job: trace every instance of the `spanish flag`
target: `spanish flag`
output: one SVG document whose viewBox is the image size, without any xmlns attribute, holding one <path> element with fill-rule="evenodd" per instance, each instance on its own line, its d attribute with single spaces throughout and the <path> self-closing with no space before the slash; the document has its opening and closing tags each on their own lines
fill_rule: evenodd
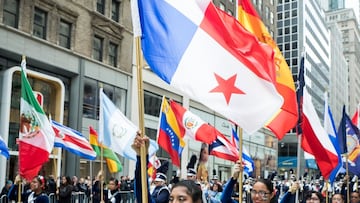
<svg viewBox="0 0 360 203">
<path fill-rule="evenodd" d="M 238 19 L 240 23 L 246 29 L 257 37 L 259 41 L 267 44 L 273 48 L 275 53 L 276 77 L 276 88 L 279 93 L 284 99 L 284 103 L 279 111 L 266 125 L 278 138 L 278 139 L 282 139 L 288 131 L 292 129 L 296 124 L 298 120 L 298 109 L 297 104 L 295 87 L 294 82 L 291 71 L 286 61 L 276 43 L 272 38 L 264 24 L 249 0 L 238 0 Z"/>
<path fill-rule="evenodd" d="M 100 156 L 101 151 L 101 147 L 103 147 L 103 155 L 107 163 L 108 168 L 111 174 L 112 173 L 121 172 L 122 170 L 122 165 L 117 155 L 111 150 L 105 146 L 98 143 L 98 136 L 96 131 L 90 126 L 89 127 L 90 134 L 89 139 L 91 141 L 89 141 L 92 147 L 98 156 Z"/>
</svg>

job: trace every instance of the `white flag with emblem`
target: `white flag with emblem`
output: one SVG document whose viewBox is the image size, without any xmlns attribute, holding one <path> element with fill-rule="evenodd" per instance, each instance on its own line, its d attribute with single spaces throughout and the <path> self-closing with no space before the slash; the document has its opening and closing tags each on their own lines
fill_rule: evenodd
<svg viewBox="0 0 360 203">
<path fill-rule="evenodd" d="M 135 138 L 138 127 L 129 120 L 114 104 L 105 94 L 102 88 L 100 90 L 100 102 L 99 135 L 99 142 L 106 146 L 123 157 L 137 161 L 136 160 L 136 153 L 131 147 L 132 144 Z M 158 147 L 157 143 L 153 140 L 150 140 L 149 157 L 157 151 Z"/>
</svg>

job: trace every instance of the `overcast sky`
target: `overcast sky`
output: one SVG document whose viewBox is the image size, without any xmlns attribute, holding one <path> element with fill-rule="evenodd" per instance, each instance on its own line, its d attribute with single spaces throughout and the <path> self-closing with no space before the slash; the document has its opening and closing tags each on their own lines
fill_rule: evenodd
<svg viewBox="0 0 360 203">
<path fill-rule="evenodd" d="M 348 8 L 354 8 L 358 21 L 359 21 L 359 2 L 360 0 L 345 0 L 345 7 Z"/>
</svg>

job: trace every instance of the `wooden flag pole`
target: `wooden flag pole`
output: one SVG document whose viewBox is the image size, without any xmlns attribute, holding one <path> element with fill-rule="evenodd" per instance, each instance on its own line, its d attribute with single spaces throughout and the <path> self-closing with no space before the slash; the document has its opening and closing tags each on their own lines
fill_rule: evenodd
<svg viewBox="0 0 360 203">
<path fill-rule="evenodd" d="M 242 128 L 237 125 L 236 124 L 237 130 L 237 131 L 239 139 L 239 160 L 241 164 L 242 162 L 242 155 L 243 141 L 242 136 L 243 138 L 243 132 Z M 243 180 L 243 170 L 241 170 L 238 178 L 239 184 L 239 202 L 242 202 L 242 198 L 243 194 L 242 196 Z"/>
<path fill-rule="evenodd" d="M 100 145 L 100 164 L 101 162 L 100 169 L 101 172 L 100 173 L 99 179 L 100 178 L 99 182 L 100 186 L 100 193 L 101 197 L 100 198 L 100 202 L 103 203 L 104 201 L 104 188 L 103 184 L 104 178 L 104 173 L 105 175 L 103 168 L 103 146 L 101 142 Z"/>
<path fill-rule="evenodd" d="M 142 62 L 140 37 L 135 37 L 136 43 L 136 60 L 137 74 L 138 96 L 138 104 L 139 124 L 139 128 L 141 131 L 141 136 L 144 136 L 145 131 L 144 124 L 144 108 L 143 89 L 142 68 L 143 64 Z M 145 146 L 140 146 L 141 171 L 142 199 L 142 203 L 147 203 L 148 201 L 148 193 L 147 187 L 146 168 L 147 170 L 146 163 L 146 154 L 147 154 Z"/>
</svg>

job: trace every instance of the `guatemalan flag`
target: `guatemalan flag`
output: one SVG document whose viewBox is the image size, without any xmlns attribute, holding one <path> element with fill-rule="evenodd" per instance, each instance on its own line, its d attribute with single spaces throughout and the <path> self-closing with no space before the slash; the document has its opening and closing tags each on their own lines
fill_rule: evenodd
<svg viewBox="0 0 360 203">
<path fill-rule="evenodd" d="M 258 42 L 256 38 L 242 27 L 237 20 L 214 6 L 210 0 L 134 0 L 132 9 L 134 30 L 135 36 L 141 36 L 141 45 L 144 56 L 152 71 L 169 84 L 186 94 L 192 99 L 200 102 L 238 124 L 248 133 L 253 133 L 262 127 L 281 107 L 283 100 L 275 88 L 276 79 L 273 49 L 266 45 Z"/>
<path fill-rule="evenodd" d="M 79 132 L 73 129 L 63 125 L 55 121 L 51 120 L 51 123 L 55 133 L 55 139 L 54 146 L 57 147 L 63 148 L 68 151 L 83 158 L 91 160 L 95 160 L 96 158 L 96 153 L 91 146 L 87 139 Z"/>
</svg>

